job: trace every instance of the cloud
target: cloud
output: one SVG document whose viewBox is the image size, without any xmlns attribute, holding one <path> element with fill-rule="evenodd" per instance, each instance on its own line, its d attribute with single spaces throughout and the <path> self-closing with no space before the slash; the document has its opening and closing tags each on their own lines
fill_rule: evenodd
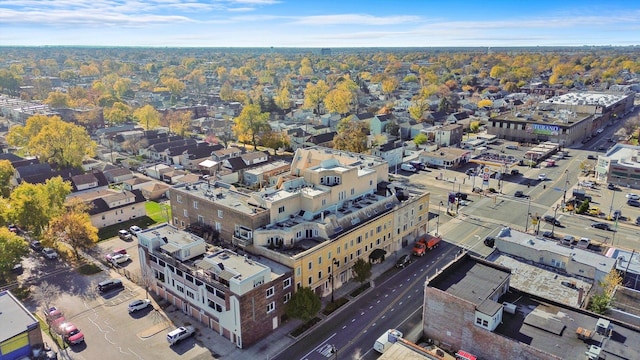
<svg viewBox="0 0 640 360">
<path fill-rule="evenodd" d="M 333 15 L 321 15 L 300 17 L 293 21 L 293 24 L 302 25 L 374 25 L 378 26 L 383 25 L 389 25 L 413 23 L 418 22 L 421 18 L 417 16 L 402 15 L 398 16 L 376 16 L 364 14 L 337 14 Z"/>
<path fill-rule="evenodd" d="M 255 11 L 256 9 L 257 8 L 249 7 L 239 7 L 237 8 L 228 8 L 227 11 L 230 12 L 246 12 Z"/>
</svg>

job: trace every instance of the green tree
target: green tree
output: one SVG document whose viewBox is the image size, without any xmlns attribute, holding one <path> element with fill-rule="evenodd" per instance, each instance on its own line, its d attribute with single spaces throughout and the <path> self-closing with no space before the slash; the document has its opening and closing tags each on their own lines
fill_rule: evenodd
<svg viewBox="0 0 640 360">
<path fill-rule="evenodd" d="M 588 200 L 584 200 L 580 205 L 576 211 L 576 213 L 580 214 L 584 214 L 585 213 L 589 210 L 590 204 Z"/>
<path fill-rule="evenodd" d="M 333 141 L 335 149 L 348 151 L 357 153 L 361 153 L 367 150 L 367 137 L 369 128 L 368 123 L 357 120 L 353 115 L 346 118 L 343 118 L 338 125 L 337 133 L 334 137 Z"/>
<path fill-rule="evenodd" d="M 317 294 L 316 295 L 310 287 L 302 287 L 297 290 L 286 305 L 285 312 L 288 317 L 299 319 L 306 322 L 315 317 L 321 308 L 321 301 Z"/>
<path fill-rule="evenodd" d="M 28 254 L 28 246 L 24 239 L 8 230 L 5 226 L 0 229 L 0 254 L 2 254 L 0 257 L 0 284 L 6 284 L 11 270 L 13 266 L 20 262 L 21 258 Z"/>
<path fill-rule="evenodd" d="M 61 241 L 67 244 L 73 249 L 76 259 L 80 259 L 79 250 L 87 250 L 94 247 L 98 240 L 98 229 L 92 225 L 90 217 L 87 212 L 88 206 L 80 201 L 75 201 L 66 206 L 66 210 L 53 218 L 49 221 L 49 225 L 45 233 L 44 239 L 46 244 L 54 246 L 57 242 Z"/>
<path fill-rule="evenodd" d="M 256 148 L 258 137 L 264 132 L 270 130 L 270 127 L 268 123 L 269 113 L 262 113 L 259 104 L 251 104 L 245 106 L 242 110 L 239 116 L 234 119 L 235 124 L 232 129 L 238 140 L 244 142 L 251 141 L 251 144 Z"/>
<path fill-rule="evenodd" d="M 285 133 L 272 130 L 264 131 L 259 142 L 260 145 L 274 150 L 274 156 L 276 153 L 277 149 L 289 146 L 289 143 L 287 137 L 286 138 Z"/>
<path fill-rule="evenodd" d="M 135 110 L 133 115 L 138 121 L 141 126 L 148 130 L 154 129 L 158 127 L 160 123 L 161 114 L 151 105 L 148 104 L 144 106 Z"/>
<path fill-rule="evenodd" d="M 587 309 L 598 314 L 604 314 L 609 307 L 610 301 L 610 297 L 603 293 L 598 293 L 600 294 L 593 295 L 590 299 Z"/>
<path fill-rule="evenodd" d="M 40 236 L 52 217 L 56 216 L 62 211 L 65 197 L 71 192 L 71 186 L 68 182 L 64 182 L 60 176 L 49 180 L 44 184 L 32 184 L 24 182 L 14 189 L 9 200 L 8 218 L 24 229 L 32 231 L 36 237 Z"/>
<path fill-rule="evenodd" d="M 470 131 L 473 133 L 477 133 L 480 127 L 480 121 L 472 121 L 470 124 Z"/>
<path fill-rule="evenodd" d="M 355 274 L 354 279 L 360 283 L 363 283 L 369 279 L 371 275 L 371 267 L 372 267 L 371 263 L 359 257 L 353 265 L 353 270 Z"/>
<path fill-rule="evenodd" d="M 5 198 L 7 198 L 10 196 L 11 188 L 12 188 L 11 179 L 14 174 L 15 170 L 10 161 L 6 160 L 0 160 L 0 195 Z"/>
<path fill-rule="evenodd" d="M 416 145 L 420 145 L 425 143 L 429 140 L 428 139 L 427 135 L 423 133 L 419 133 L 414 137 L 413 141 Z"/>
</svg>

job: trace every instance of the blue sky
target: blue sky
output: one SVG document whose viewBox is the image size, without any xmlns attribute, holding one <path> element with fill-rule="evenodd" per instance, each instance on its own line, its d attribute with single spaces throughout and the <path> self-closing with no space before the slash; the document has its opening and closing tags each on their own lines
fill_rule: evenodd
<svg viewBox="0 0 640 360">
<path fill-rule="evenodd" d="M 576 1 L 572 0 L 492 1 L 371 0 L 367 1 L 335 0 L 0 0 L 0 45 L 71 45 L 193 47 L 422 47 L 438 46 L 531 46 L 640 45 L 640 1 Z"/>
</svg>

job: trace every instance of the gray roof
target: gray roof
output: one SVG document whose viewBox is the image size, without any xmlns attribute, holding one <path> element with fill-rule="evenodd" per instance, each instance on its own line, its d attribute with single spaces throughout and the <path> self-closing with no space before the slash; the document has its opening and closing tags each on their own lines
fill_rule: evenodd
<svg viewBox="0 0 640 360">
<path fill-rule="evenodd" d="M 0 325 L 0 342 L 4 342 L 9 339 L 35 328 L 39 327 L 39 323 L 23 305 L 8 291 L 0 292 Z"/>
</svg>

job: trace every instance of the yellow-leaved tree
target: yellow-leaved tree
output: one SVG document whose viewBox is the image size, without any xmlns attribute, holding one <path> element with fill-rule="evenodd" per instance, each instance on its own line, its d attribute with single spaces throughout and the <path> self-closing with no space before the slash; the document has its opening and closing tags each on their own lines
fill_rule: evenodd
<svg viewBox="0 0 640 360">
<path fill-rule="evenodd" d="M 271 129 L 268 123 L 270 113 L 262 113 L 259 104 L 250 104 L 245 106 L 244 107 L 239 116 L 234 119 L 234 125 L 232 129 L 239 141 L 245 143 L 250 141 L 254 148 L 255 149 L 257 145 L 257 140 L 262 133 Z"/>
</svg>

